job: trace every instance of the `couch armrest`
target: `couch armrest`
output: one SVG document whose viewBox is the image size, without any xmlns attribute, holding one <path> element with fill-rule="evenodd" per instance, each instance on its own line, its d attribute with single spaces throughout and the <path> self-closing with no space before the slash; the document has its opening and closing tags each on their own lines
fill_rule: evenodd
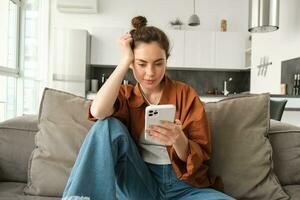
<svg viewBox="0 0 300 200">
<path fill-rule="evenodd" d="M 10 119 L 0 123 L 0 129 L 15 129 L 22 130 L 33 131 L 37 132 L 38 130 L 37 123 L 38 125 L 38 116 L 36 115 L 23 115 L 25 116 L 21 116 Z"/>
<path fill-rule="evenodd" d="M 271 120 L 270 125 L 269 136 L 270 142 L 272 146 L 273 152 L 273 156 L 274 170 L 279 180 L 282 185 L 292 185 L 300 183 L 300 167 L 299 169 L 300 163 L 300 127 L 285 123 L 273 120 Z"/>
<path fill-rule="evenodd" d="M 274 120 L 271 119 L 270 122 L 270 126 L 269 135 L 275 134 L 279 132 L 288 132 L 297 130 L 298 132 L 300 129 L 300 127 L 286 123 Z"/>
<path fill-rule="evenodd" d="M 34 148 L 34 139 L 35 135 L 38 130 L 37 124 L 38 122 L 36 115 L 29 115 L 27 116 L 17 117 L 0 123 L 0 181 L 8 181 L 23 182 L 27 182 L 27 175 L 28 161 L 31 153 Z"/>
</svg>

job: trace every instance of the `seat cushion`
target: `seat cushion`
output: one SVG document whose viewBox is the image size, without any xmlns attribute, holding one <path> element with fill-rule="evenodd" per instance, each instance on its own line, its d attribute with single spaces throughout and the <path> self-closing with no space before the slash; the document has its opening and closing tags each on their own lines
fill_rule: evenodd
<svg viewBox="0 0 300 200">
<path fill-rule="evenodd" d="M 293 185 L 300 184 L 300 127 L 295 126 L 285 123 L 279 122 L 271 119 L 271 128 L 269 132 L 269 136 L 270 140 L 273 150 L 274 170 L 282 185 Z"/>
<path fill-rule="evenodd" d="M 225 193 L 238 199 L 259 200 L 274 199 L 288 199 L 288 195 L 283 190 L 276 176 L 273 172 L 272 164 L 272 149 L 269 141 L 267 135 L 269 128 L 269 94 L 262 94 L 260 95 L 251 95 L 231 97 L 218 102 L 206 103 L 205 107 L 212 134 L 212 155 L 209 164 L 209 171 L 211 175 L 220 176 L 224 183 Z"/>
<path fill-rule="evenodd" d="M 24 191 L 28 194 L 34 195 L 51 196 L 57 197 L 62 196 L 65 186 L 81 145 L 89 129 L 94 122 L 88 121 L 88 110 L 90 105 L 90 101 L 78 96 L 64 92 L 47 88 L 44 91 L 40 107 L 38 123 L 39 130 L 36 135 L 35 140 L 36 147 L 32 153 L 29 167 L 28 184 Z"/>
<path fill-rule="evenodd" d="M 286 192 L 290 197 L 291 199 L 289 200 L 300 200 L 300 185 L 288 185 L 283 187 Z"/>
<path fill-rule="evenodd" d="M 0 200 L 58 200 L 61 198 L 49 197 L 45 197 L 35 196 L 25 195 L 23 191 L 23 190 L 26 185 L 25 183 L 9 182 L 0 182 Z"/>
<path fill-rule="evenodd" d="M 37 125 L 37 116 L 33 115 L 17 117 L 7 121 L 0 123 L 0 181 L 8 181 L 23 182 L 27 182 L 27 175 L 28 163 L 30 155 L 34 148 L 34 139 L 35 135 L 38 130 Z"/>
</svg>

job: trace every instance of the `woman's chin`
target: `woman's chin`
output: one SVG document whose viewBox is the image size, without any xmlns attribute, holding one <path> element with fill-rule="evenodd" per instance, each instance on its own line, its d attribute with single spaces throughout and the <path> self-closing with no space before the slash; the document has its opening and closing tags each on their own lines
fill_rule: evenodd
<svg viewBox="0 0 300 200">
<path fill-rule="evenodd" d="M 141 83 L 143 89 L 150 90 L 152 90 L 156 88 L 157 86 L 157 84 L 153 83 L 143 83 L 145 82 Z"/>
</svg>

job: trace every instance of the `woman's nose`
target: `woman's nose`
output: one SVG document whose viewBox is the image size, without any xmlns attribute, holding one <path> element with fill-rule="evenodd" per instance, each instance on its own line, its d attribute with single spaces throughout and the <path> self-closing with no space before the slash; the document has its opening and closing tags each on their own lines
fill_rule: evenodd
<svg viewBox="0 0 300 200">
<path fill-rule="evenodd" d="M 152 66 L 148 66 L 146 70 L 146 74 L 150 76 L 150 75 L 154 75 L 154 68 Z"/>
</svg>

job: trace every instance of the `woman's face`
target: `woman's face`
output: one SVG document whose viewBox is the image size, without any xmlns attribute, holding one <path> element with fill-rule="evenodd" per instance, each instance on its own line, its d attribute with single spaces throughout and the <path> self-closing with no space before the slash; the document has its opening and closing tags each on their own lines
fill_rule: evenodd
<svg viewBox="0 0 300 200">
<path fill-rule="evenodd" d="M 147 92 L 156 91 L 154 90 L 160 89 L 160 83 L 164 76 L 166 68 L 166 55 L 165 51 L 161 48 L 157 42 L 153 42 L 149 43 L 139 42 L 133 51 L 134 55 L 133 67 L 132 68 L 135 79 L 137 80 Z"/>
</svg>

